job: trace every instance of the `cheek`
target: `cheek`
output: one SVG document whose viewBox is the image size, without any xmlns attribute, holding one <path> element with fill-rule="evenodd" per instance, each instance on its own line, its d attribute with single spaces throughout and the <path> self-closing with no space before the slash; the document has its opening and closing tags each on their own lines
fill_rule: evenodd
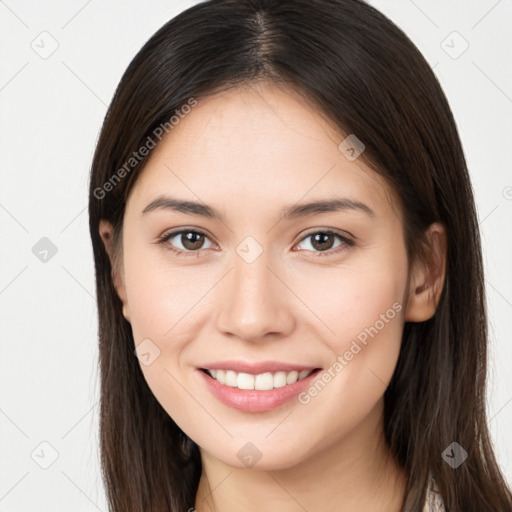
<svg viewBox="0 0 512 512">
<path fill-rule="evenodd" d="M 325 333 L 324 339 L 336 354 L 341 354 L 350 349 L 352 342 L 358 339 L 362 344 L 378 336 L 381 341 L 380 345 L 399 344 L 401 336 L 405 306 L 402 302 L 407 278 L 407 261 L 405 249 L 395 250 L 388 246 L 347 259 L 347 263 L 334 268 L 312 268 L 302 272 L 294 285 L 294 289 L 321 323 L 319 331 Z"/>
<path fill-rule="evenodd" d="M 155 339 L 161 345 L 163 340 L 172 338 L 174 348 L 179 348 L 180 332 L 189 332 L 195 323 L 202 307 L 202 298 L 214 284 L 214 277 L 206 270 L 198 270 L 199 266 L 174 267 L 170 265 L 163 248 L 145 247 L 134 244 L 130 245 L 128 240 L 124 264 L 126 291 L 130 315 L 130 320 L 136 344 L 146 338 Z"/>
<path fill-rule="evenodd" d="M 382 252 L 378 258 L 364 262 L 360 260 L 362 266 L 344 275 L 326 301 L 325 317 L 336 334 L 330 337 L 329 346 L 335 354 L 324 379 L 326 390 L 309 390 L 302 401 L 318 411 L 329 411 L 330 417 L 326 424 L 335 426 L 329 432 L 334 437 L 338 435 L 336 429 L 345 424 L 347 429 L 363 419 L 382 397 L 392 377 L 399 356 L 404 322 L 405 307 L 402 301 L 407 279 L 407 263 L 405 250 L 401 252 Z"/>
<path fill-rule="evenodd" d="M 404 320 L 405 306 L 402 302 L 407 279 L 407 261 L 405 249 L 393 252 L 389 247 L 377 254 L 373 253 L 371 257 L 358 259 L 354 265 L 338 268 L 323 274 L 315 272 L 316 279 L 303 279 L 316 285 L 307 292 L 304 287 L 300 293 L 308 293 L 308 305 L 318 316 L 329 331 L 322 341 L 332 351 L 332 359 L 324 374 L 323 383 L 307 391 L 301 402 L 318 411 L 328 411 L 331 416 L 326 423 L 337 426 L 360 420 L 369 412 L 382 396 L 392 377 L 400 351 Z M 337 435 L 335 427 L 332 435 Z"/>
<path fill-rule="evenodd" d="M 173 268 L 166 263 L 161 251 L 131 243 L 129 236 L 125 236 L 126 248 L 124 252 L 124 271 L 126 291 L 134 343 L 137 348 L 140 367 L 143 375 L 154 396 L 175 421 L 186 422 L 188 416 L 186 412 L 190 406 L 190 397 L 180 385 L 180 358 L 193 330 L 197 328 L 197 316 L 201 309 L 201 297 L 209 287 L 197 278 L 197 272 L 191 267 Z M 148 361 L 143 358 L 145 353 L 149 353 Z"/>
</svg>

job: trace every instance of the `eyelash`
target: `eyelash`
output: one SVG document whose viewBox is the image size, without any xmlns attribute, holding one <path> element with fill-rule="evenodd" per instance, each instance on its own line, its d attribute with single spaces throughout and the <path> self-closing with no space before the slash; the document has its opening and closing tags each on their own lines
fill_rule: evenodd
<svg viewBox="0 0 512 512">
<path fill-rule="evenodd" d="M 313 251 L 316 258 L 340 253 L 355 245 L 354 241 L 338 232 L 331 229 L 327 229 L 325 230 L 320 230 L 308 233 L 298 243 L 302 242 L 306 239 L 314 235 L 319 234 L 333 235 L 339 238 L 344 243 L 334 250 L 322 251 Z M 207 237 L 206 233 L 193 229 L 183 229 L 171 232 L 165 235 L 158 240 L 158 243 L 165 244 L 171 239 L 178 235 L 185 233 L 194 233 L 203 235 Z M 198 257 L 200 250 L 194 251 L 185 251 L 176 248 L 169 244 L 168 243 L 166 249 L 172 252 L 178 256 L 191 257 Z"/>
</svg>

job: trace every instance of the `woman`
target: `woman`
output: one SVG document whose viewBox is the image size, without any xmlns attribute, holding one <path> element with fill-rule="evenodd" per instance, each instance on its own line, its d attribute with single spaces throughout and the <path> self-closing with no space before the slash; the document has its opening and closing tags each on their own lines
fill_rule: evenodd
<svg viewBox="0 0 512 512">
<path fill-rule="evenodd" d="M 486 422 L 485 399 L 487 332 L 480 238 L 471 185 L 455 122 L 439 83 L 419 51 L 401 30 L 375 9 L 358 0 L 209 0 L 186 10 L 163 26 L 141 49 L 124 74 L 106 116 L 92 165 L 89 210 L 97 280 L 101 377 L 101 461 L 111 511 L 349 510 L 354 511 L 512 511 L 512 495 L 496 462 Z"/>
</svg>

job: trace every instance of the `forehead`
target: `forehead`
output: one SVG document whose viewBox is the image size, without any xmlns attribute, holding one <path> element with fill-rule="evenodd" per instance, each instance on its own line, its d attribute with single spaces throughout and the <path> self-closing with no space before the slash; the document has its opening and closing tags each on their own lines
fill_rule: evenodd
<svg viewBox="0 0 512 512">
<path fill-rule="evenodd" d="M 231 89 L 197 100 L 197 104 L 172 129 L 154 149 L 130 196 L 130 201 L 145 201 L 165 192 L 180 192 L 182 196 L 222 206 L 233 202 L 234 198 L 250 207 L 264 208 L 273 204 L 278 208 L 284 203 L 335 195 L 358 198 L 381 214 L 393 207 L 390 203 L 392 192 L 384 179 L 364 164 L 361 158 L 351 161 L 340 151 L 339 146 L 346 136 L 311 103 L 294 90 L 261 83 L 248 87 Z"/>
</svg>

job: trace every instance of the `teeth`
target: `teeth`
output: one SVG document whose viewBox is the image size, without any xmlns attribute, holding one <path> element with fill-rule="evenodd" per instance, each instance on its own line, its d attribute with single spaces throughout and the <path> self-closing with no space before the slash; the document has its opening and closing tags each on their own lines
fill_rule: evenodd
<svg viewBox="0 0 512 512">
<path fill-rule="evenodd" d="M 286 376 L 286 384 L 291 384 L 297 381 L 299 376 L 299 372 L 297 371 L 291 371 L 293 372 L 289 372 Z M 308 370 L 306 370 L 304 374 L 305 375 L 307 375 L 311 372 Z"/>
<path fill-rule="evenodd" d="M 238 387 L 239 389 L 243 389 L 248 390 L 255 389 L 254 385 L 255 383 L 255 376 L 250 374 L 244 373 L 239 373 L 238 375 L 234 372 L 237 377 L 237 384 L 231 386 L 234 387 Z M 228 381 L 224 384 L 229 385 Z"/>
<path fill-rule="evenodd" d="M 298 376 L 298 380 L 301 380 L 308 376 L 311 372 L 310 370 L 304 370 L 300 372 L 299 372 Z"/>
<path fill-rule="evenodd" d="M 274 378 L 271 372 L 268 372 L 255 376 L 254 383 L 254 389 L 261 390 L 268 390 L 273 389 L 274 385 Z"/>
<path fill-rule="evenodd" d="M 230 370 L 213 369 L 208 371 L 209 375 L 222 384 L 232 387 L 236 387 L 240 389 L 249 390 L 268 390 L 281 387 L 292 384 L 309 376 L 313 370 L 293 371 L 290 372 L 280 371 L 274 373 L 268 372 L 256 375 L 240 372 L 240 373 Z"/>
<path fill-rule="evenodd" d="M 236 372 L 230 370 L 226 370 L 225 373 L 224 380 L 224 384 L 233 387 L 237 387 L 238 383 L 238 378 Z"/>
</svg>

